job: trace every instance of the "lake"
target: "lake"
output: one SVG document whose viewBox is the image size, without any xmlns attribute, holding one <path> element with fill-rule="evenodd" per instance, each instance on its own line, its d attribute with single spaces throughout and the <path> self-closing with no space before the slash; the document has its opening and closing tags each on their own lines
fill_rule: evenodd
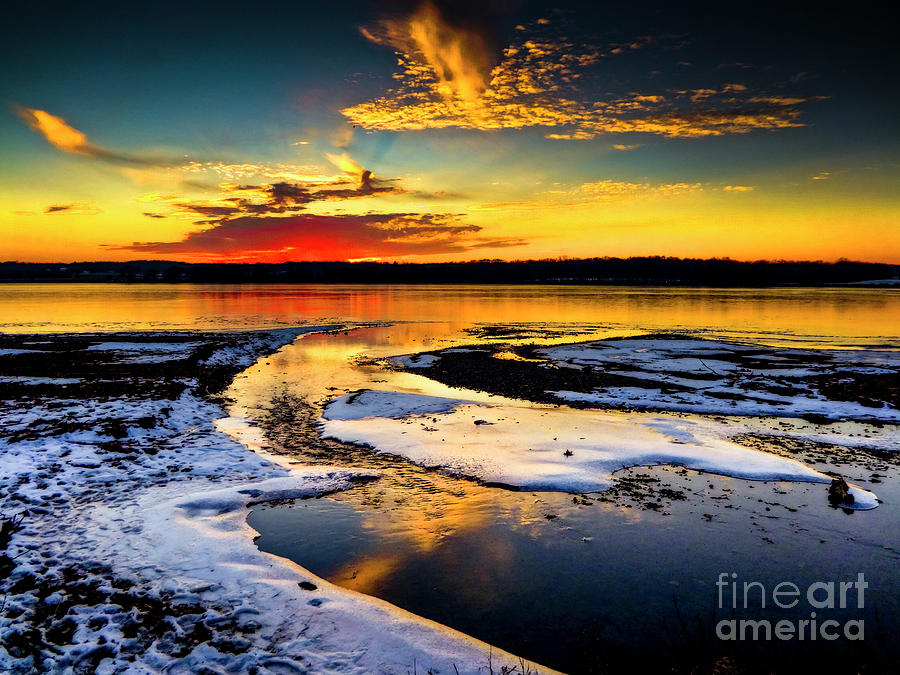
<svg viewBox="0 0 900 675">
<path fill-rule="evenodd" d="M 900 293 L 892 289 L 826 288 L 718 289 L 574 286 L 437 286 L 285 285 L 51 284 L 0 284 L 0 330 L 7 332 L 43 332 L 188 329 L 213 330 L 264 328 L 285 325 L 350 321 L 445 321 L 507 323 L 591 323 L 611 334 L 626 334 L 630 331 L 693 330 L 716 336 L 738 336 L 774 344 L 784 343 L 837 346 L 900 345 Z"/>
</svg>

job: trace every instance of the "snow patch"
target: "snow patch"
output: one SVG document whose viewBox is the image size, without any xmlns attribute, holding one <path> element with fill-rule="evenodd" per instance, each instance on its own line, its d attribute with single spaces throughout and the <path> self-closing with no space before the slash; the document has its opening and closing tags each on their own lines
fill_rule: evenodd
<svg viewBox="0 0 900 675">
<path fill-rule="evenodd" d="M 9 384 L 23 384 L 31 386 L 46 385 L 65 385 L 81 383 L 83 380 L 79 378 L 65 378 L 43 377 L 13 376 L 0 376 L 0 383 Z"/>
<path fill-rule="evenodd" d="M 468 405 L 478 406 L 484 404 L 471 401 L 392 391 L 365 390 L 337 398 L 326 406 L 323 416 L 325 420 L 359 420 L 372 417 L 391 418 L 404 418 L 416 415 L 431 415 L 449 412 L 458 407 Z"/>
<path fill-rule="evenodd" d="M 165 343 L 161 342 L 104 342 L 87 346 L 86 351 L 132 351 L 166 353 L 181 353 L 186 355 L 204 343 L 199 342 Z"/>
<path fill-rule="evenodd" d="M 593 391 L 548 391 L 561 400 L 632 408 L 715 414 L 795 417 L 815 415 L 836 419 L 866 419 L 900 423 L 900 410 L 884 405 L 880 407 L 832 399 L 820 390 L 821 377 L 868 375 L 900 374 L 900 352 L 872 350 L 817 350 L 783 349 L 774 354 L 771 348 L 712 340 L 643 338 L 604 340 L 543 348 L 537 352 L 559 367 L 595 368 L 603 373 L 641 381 L 647 385 L 610 386 Z"/>
<path fill-rule="evenodd" d="M 400 366 L 408 368 L 427 368 L 435 364 L 440 360 L 439 356 L 428 354 L 412 354 L 394 357 L 392 361 Z"/>
<path fill-rule="evenodd" d="M 370 445 L 375 451 L 399 455 L 428 468 L 437 468 L 489 483 L 498 483 L 533 490 L 556 490 L 579 493 L 601 491 L 614 485 L 614 472 L 633 466 L 671 464 L 746 479 L 830 483 L 832 478 L 796 461 L 741 446 L 722 437 L 707 426 L 694 420 L 631 415 L 615 412 L 537 407 L 491 406 L 452 399 L 435 401 L 436 397 L 373 391 L 355 395 L 362 409 L 356 412 L 354 402 L 344 397 L 327 406 L 322 432 L 341 441 Z M 423 424 L 420 419 L 396 413 L 398 407 L 405 411 L 421 409 L 438 416 Z M 380 405 L 382 401 L 392 401 L 390 394 L 401 396 L 402 406 Z M 873 494 L 867 493 L 868 499 L 861 498 L 859 507 L 877 503 Z M 475 418 L 489 422 L 475 425 Z M 371 395 L 371 404 L 366 404 L 366 394 Z"/>
</svg>

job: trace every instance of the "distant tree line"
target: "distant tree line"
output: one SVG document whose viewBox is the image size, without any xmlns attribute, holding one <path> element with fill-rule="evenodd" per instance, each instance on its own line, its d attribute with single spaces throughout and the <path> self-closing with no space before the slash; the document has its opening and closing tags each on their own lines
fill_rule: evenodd
<svg viewBox="0 0 900 675">
<path fill-rule="evenodd" d="M 387 284 L 429 283 L 440 284 L 517 284 L 536 283 L 559 284 L 709 286 L 722 287 L 801 285 L 826 285 L 899 278 L 900 266 L 849 261 L 825 262 L 762 261 L 744 262 L 726 258 L 700 259 L 658 257 L 604 258 L 508 261 L 492 260 L 452 263 L 300 262 L 242 264 L 159 261 L 48 263 L 0 262 L 0 282 L 114 282 L 137 283 L 342 283 Z"/>
</svg>

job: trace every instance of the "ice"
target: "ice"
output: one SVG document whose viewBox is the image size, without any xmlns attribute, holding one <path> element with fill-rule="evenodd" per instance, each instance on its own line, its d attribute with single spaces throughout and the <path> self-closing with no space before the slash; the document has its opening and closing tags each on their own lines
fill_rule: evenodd
<svg viewBox="0 0 900 675">
<path fill-rule="evenodd" d="M 394 357 L 393 360 L 401 366 L 409 368 L 426 368 L 432 366 L 440 360 L 440 357 L 428 354 L 413 354 Z"/>
<path fill-rule="evenodd" d="M 406 417 L 412 415 L 423 415 L 444 413 L 464 405 L 484 405 L 476 402 L 456 399 L 390 391 L 364 390 L 364 391 L 344 396 L 330 403 L 323 414 L 324 418 L 330 420 L 356 420 L 372 417 Z"/>
<path fill-rule="evenodd" d="M 0 376 L 0 383 L 17 384 L 23 384 L 31 386 L 48 385 L 62 385 L 77 384 L 83 381 L 79 378 L 66 378 L 44 377 L 8 376 Z"/>
<path fill-rule="evenodd" d="M 775 353 L 769 347 L 712 340 L 690 339 L 639 338 L 605 340 L 543 348 L 536 351 L 557 367 L 595 368 L 600 373 L 646 382 L 646 386 L 610 386 L 592 391 L 551 391 L 559 400 L 634 409 L 670 410 L 709 414 L 788 416 L 818 415 L 833 419 L 852 419 L 900 422 L 900 410 L 888 406 L 837 400 L 820 391 L 822 376 L 832 380 L 845 376 L 900 374 L 900 353 L 883 350 L 818 350 L 782 349 Z"/>
<path fill-rule="evenodd" d="M 162 353 L 188 353 L 202 344 L 199 342 L 184 342 L 174 343 L 152 342 L 104 342 L 91 345 L 86 348 L 87 351 L 132 351 Z"/>
<path fill-rule="evenodd" d="M 746 479 L 831 483 L 831 477 L 793 460 L 744 447 L 724 438 L 715 428 L 694 420 L 625 414 L 617 411 L 576 410 L 538 406 L 476 405 L 451 398 L 441 405 L 434 397 L 405 394 L 396 398 L 385 392 L 374 391 L 338 398 L 325 409 L 322 433 L 343 441 L 369 445 L 376 451 L 398 455 L 425 467 L 436 468 L 489 483 L 509 485 L 524 489 L 581 492 L 601 491 L 613 485 L 615 472 L 631 466 L 670 464 Z M 874 495 L 864 491 L 856 508 L 871 508 L 878 504 Z M 422 411 L 431 416 L 426 425 L 420 422 Z M 422 399 L 420 406 L 409 400 L 411 396 Z M 490 424 L 475 424 L 476 418 Z"/>
<path fill-rule="evenodd" d="M 863 405 L 857 402 L 833 401 L 824 398 L 799 396 L 785 397 L 767 393 L 750 392 L 736 388 L 711 388 L 702 392 L 664 392 L 659 389 L 632 387 L 609 387 L 602 391 L 578 392 L 565 390 L 549 392 L 561 400 L 569 402 L 582 402 L 615 406 L 627 405 L 628 408 L 742 415 L 783 416 L 821 415 L 833 419 L 870 419 L 891 422 L 900 422 L 900 411 L 884 406 L 879 408 Z M 734 394 L 731 398 L 710 397 L 711 393 Z"/>
</svg>

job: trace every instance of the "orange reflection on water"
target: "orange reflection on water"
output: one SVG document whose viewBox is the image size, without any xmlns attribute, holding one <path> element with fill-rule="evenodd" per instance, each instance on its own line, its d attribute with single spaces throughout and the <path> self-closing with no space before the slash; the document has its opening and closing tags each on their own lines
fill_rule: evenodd
<svg viewBox="0 0 900 675">
<path fill-rule="evenodd" d="M 776 343 L 788 335 L 800 338 L 800 344 L 818 345 L 893 340 L 900 334 L 900 294 L 889 289 L 712 289 L 570 286 L 452 286 L 417 285 L 393 286 L 331 285 L 74 284 L 0 284 L 0 330 L 7 332 L 58 332 L 63 331 L 185 329 L 221 330 L 346 321 L 450 321 L 484 323 L 590 323 L 612 335 L 637 330 L 705 330 L 717 335 L 740 335 Z"/>
<path fill-rule="evenodd" d="M 370 490 L 357 488 L 342 494 L 334 495 L 333 500 L 352 503 L 360 515 L 362 527 L 372 534 L 371 541 L 395 542 L 388 550 L 352 559 L 328 577 L 331 581 L 360 592 L 377 595 L 383 583 L 408 562 L 436 551 L 448 538 L 483 529 L 489 523 L 501 519 L 515 529 L 527 529 L 536 540 L 540 529 L 549 525 L 542 513 L 564 509 L 570 502 L 571 496 L 567 494 L 549 496 L 552 507 L 532 493 L 511 492 L 447 478 L 434 473 L 423 472 L 419 481 L 406 480 L 395 482 L 388 477 L 387 485 L 375 486 Z M 479 552 L 492 558 L 491 563 L 481 569 L 502 570 L 515 563 L 514 552 L 506 546 L 492 544 Z M 382 492 L 377 506 L 372 503 L 372 490 Z"/>
</svg>

